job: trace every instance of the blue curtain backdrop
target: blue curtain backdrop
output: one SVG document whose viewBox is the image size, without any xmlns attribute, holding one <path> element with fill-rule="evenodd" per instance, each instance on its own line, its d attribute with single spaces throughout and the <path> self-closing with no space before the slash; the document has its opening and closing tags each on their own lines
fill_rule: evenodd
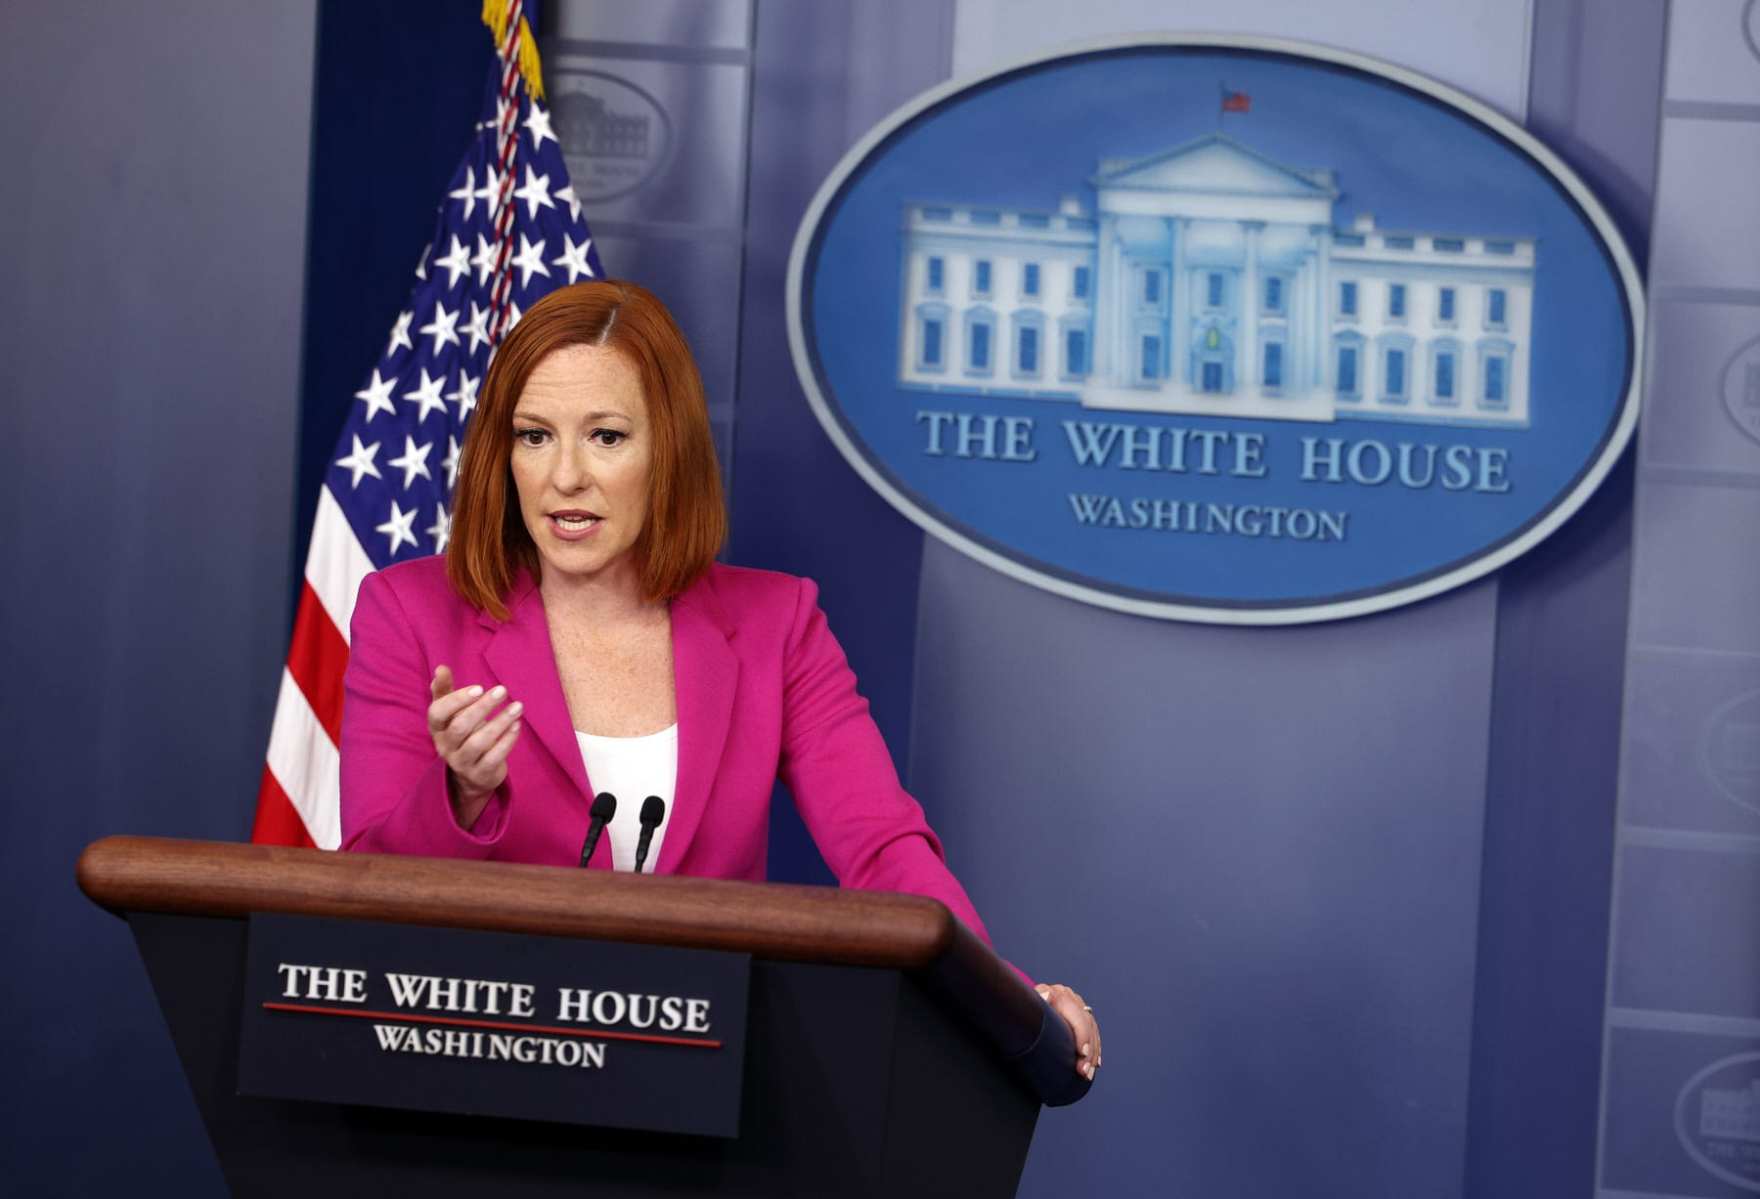
<svg viewBox="0 0 1760 1199">
<path fill-rule="evenodd" d="M 83 2 L 1 18 L 0 208 L 19 223 L 0 249 L 0 278 L 13 288 L 0 351 L 13 366 L 0 441 L 0 559 L 16 566 L 4 627 L 13 685 L 0 705 L 16 746 L 0 763 L 15 822 L 2 853 L 12 913 L 0 938 L 8 1013 L 4 1165 L 20 1193 L 224 1194 L 127 930 L 76 893 L 71 864 L 86 841 L 116 831 L 239 839 L 247 832 L 315 494 L 348 402 L 401 304 L 439 197 L 474 116 L 489 50 L 476 4 L 333 0 L 255 8 L 182 0 L 141 11 Z M 1475 934 L 1460 1056 L 1464 1160 L 1403 1161 L 1351 1103 L 1347 1079 L 1280 1074 L 1287 1061 L 1243 1065 L 1235 1095 L 1301 1114 L 1320 1143 L 1367 1145 L 1357 1161 L 1311 1161 L 1273 1142 L 1247 1169 L 1179 1115 L 1189 1028 L 1154 1017 L 1163 994 L 1120 963 L 1183 979 L 1250 979 L 1252 945 L 1231 941 L 1210 964 L 1170 956 L 1194 913 L 1144 900 L 1169 885 L 1150 854 L 1136 875 L 1115 855 L 1081 876 L 1024 872 L 1021 863 L 1072 859 L 1070 823 L 1041 818 L 1045 758 L 1066 748 L 1006 741 L 995 692 L 1007 679 L 963 657 L 971 608 L 1037 642 L 1091 645 L 1099 657 L 1056 685 L 1104 695 L 1104 655 L 1143 639 L 1241 676 L 1230 702 L 1250 702 L 1256 664 L 1445 622 L 1458 598 L 1308 636 L 1137 625 L 1009 586 L 934 548 L 855 477 L 817 427 L 796 385 L 780 317 L 786 254 L 809 197 L 846 148 L 894 106 L 954 72 L 964 7 L 955 0 L 729 0 L 723 5 L 547 5 L 546 70 L 634 74 L 696 126 L 733 115 L 673 164 L 663 198 L 588 211 L 609 269 L 657 283 L 704 354 L 717 432 L 729 454 L 732 561 L 813 575 L 891 749 L 950 843 L 955 870 L 984 884 L 979 907 L 1030 946 L 1018 956 L 1086 988 L 1119 1030 L 1101 1085 L 1084 1106 L 1046 1116 L 1022 1194 L 1153 1193 L 1172 1173 L 1215 1194 L 1333 1194 L 1341 1177 L 1476 1199 L 1592 1193 L 1632 518 L 1630 461 L 1558 535 L 1498 575 L 1472 668 L 1484 681 L 1482 845 L 1466 907 Z M 1650 231 L 1666 5 L 1634 0 L 1608 21 L 1586 0 L 1534 0 L 1527 123 L 1596 187 L 1642 259 Z M 1116 846 L 1191 835 L 1187 792 L 1133 792 L 1125 766 L 1094 758 L 1072 803 L 1104 812 Z M 1165 737 L 1153 716 L 1182 697 L 1176 669 L 1165 682 L 1113 689 L 1106 712 L 1127 739 Z M 772 876 L 824 881 L 823 866 L 783 800 L 773 836 Z M 1404 1051 L 1348 1003 L 1338 1011 L 1378 1067 Z M 1320 960 L 1312 984 L 1356 997 L 1347 963 Z M 1255 731 L 1237 727 L 1205 753 L 1254 755 Z M 1204 791 L 1227 832 L 1230 790 Z M 1235 19 L 1192 4 L 1178 23 Z M 1167 6 L 1152 4 L 1139 22 L 1169 23 Z M 1215 1110 L 1225 1132 L 1251 1116 Z"/>
<path fill-rule="evenodd" d="M 0 546 L 9 582 L 0 613 L 8 681 L 0 781 L 9 819 L 0 854 L 6 917 L 0 924 L 1 1073 L 0 1189 L 19 1195 L 224 1194 L 223 1185 L 127 927 L 87 902 L 74 886 L 74 859 L 90 840 L 121 832 L 233 840 L 246 836 L 286 642 L 288 575 L 314 58 L 316 7 L 175 0 L 149 6 L 78 2 L 0 11 L 0 204 L 8 229 L 0 244 L 0 357 L 8 366 L 0 406 Z"/>
</svg>

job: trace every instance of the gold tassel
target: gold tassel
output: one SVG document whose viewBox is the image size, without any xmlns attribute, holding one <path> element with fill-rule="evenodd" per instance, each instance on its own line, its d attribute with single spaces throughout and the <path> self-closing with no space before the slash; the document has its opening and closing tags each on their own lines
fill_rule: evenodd
<svg viewBox="0 0 1760 1199">
<path fill-rule="evenodd" d="M 528 20 L 521 16 L 518 29 L 517 54 L 520 73 L 533 97 L 542 100 L 544 96 L 540 57 Z M 481 14 L 483 23 L 491 29 L 498 52 L 507 35 L 507 0 L 484 0 Z"/>
</svg>

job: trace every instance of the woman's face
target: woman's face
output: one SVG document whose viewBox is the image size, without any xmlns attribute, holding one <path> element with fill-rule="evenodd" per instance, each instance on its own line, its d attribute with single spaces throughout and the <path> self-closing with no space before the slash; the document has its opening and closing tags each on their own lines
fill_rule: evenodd
<svg viewBox="0 0 1760 1199">
<path fill-rule="evenodd" d="M 631 553 L 646 520 L 653 433 L 640 378 L 634 366 L 617 350 L 594 346 L 569 346 L 550 353 L 533 369 L 514 408 L 511 469 L 525 526 L 538 550 L 544 579 L 551 582 L 613 578 L 636 568 Z"/>
</svg>

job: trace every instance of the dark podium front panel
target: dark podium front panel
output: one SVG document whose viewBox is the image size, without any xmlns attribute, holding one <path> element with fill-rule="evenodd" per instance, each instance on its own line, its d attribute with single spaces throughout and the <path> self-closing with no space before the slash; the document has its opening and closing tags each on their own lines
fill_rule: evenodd
<svg viewBox="0 0 1760 1199">
<path fill-rule="evenodd" d="M 238 1057 L 247 927 L 245 919 L 133 911 L 128 917 L 226 1178 L 237 1195 L 549 1195 L 907 1196 L 911 1195 L 1012 1196 L 1016 1189 L 1041 1102 L 1023 1081 L 998 1067 L 996 1049 L 967 1022 L 953 1017 L 917 977 L 895 969 L 754 959 L 752 964 L 739 1136 L 727 1139 L 245 1097 L 238 1094 Z"/>
</svg>

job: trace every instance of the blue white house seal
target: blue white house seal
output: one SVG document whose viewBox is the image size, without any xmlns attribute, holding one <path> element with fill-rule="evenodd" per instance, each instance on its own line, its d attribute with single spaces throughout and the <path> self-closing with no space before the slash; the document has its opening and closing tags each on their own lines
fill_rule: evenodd
<svg viewBox="0 0 1760 1199">
<path fill-rule="evenodd" d="M 1579 178 L 1531 135 L 1473 98 L 1406 70 L 1332 49 L 1261 39 L 1179 37 L 1090 44 L 932 90 L 888 117 L 849 152 L 816 195 L 795 241 L 787 287 L 791 348 L 805 391 L 828 435 L 868 483 L 927 532 L 1001 571 L 1063 595 L 1141 615 L 1230 623 L 1293 623 L 1367 614 L 1433 595 L 1495 570 L 1547 537 L 1589 497 L 1631 437 L 1638 413 L 1643 300 L 1635 267 L 1613 223 Z"/>
</svg>

